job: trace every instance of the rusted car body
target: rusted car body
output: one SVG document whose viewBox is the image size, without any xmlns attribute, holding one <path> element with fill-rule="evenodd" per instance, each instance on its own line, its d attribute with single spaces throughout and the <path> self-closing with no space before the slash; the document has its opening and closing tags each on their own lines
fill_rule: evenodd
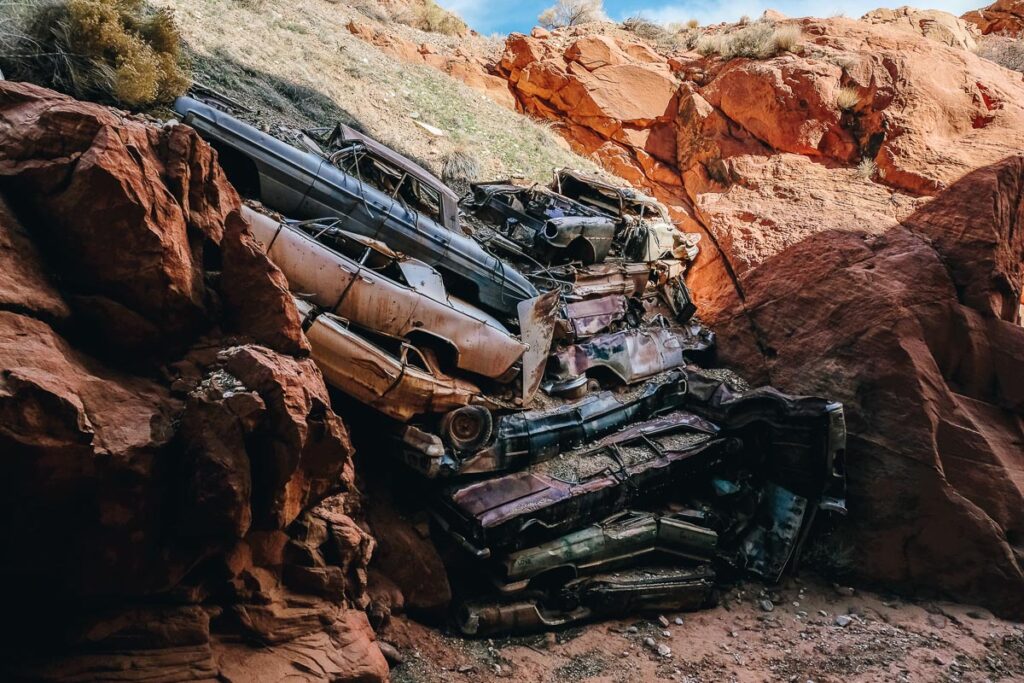
<svg viewBox="0 0 1024 683">
<path fill-rule="evenodd" d="M 598 618 L 605 618 L 636 613 L 661 613 L 675 611 L 689 611 L 712 606 L 716 572 L 708 564 L 695 567 L 661 566 L 639 567 L 576 579 L 542 597 L 508 603 L 490 603 L 468 602 L 460 606 L 456 616 L 461 633 L 473 637 L 483 637 L 554 629 Z"/>
<path fill-rule="evenodd" d="M 586 342 L 575 344 L 553 354 L 551 359 L 552 375 L 561 380 L 598 371 L 610 373 L 621 383 L 632 384 L 686 363 L 688 355 L 709 350 L 714 346 L 715 338 L 712 331 L 696 322 L 691 321 L 688 325 L 673 327 L 651 327 L 643 329 L 629 329 L 597 336 Z"/>
<path fill-rule="evenodd" d="M 670 394 L 678 409 L 674 414 L 631 426 L 604 439 L 591 449 L 565 452 L 509 475 L 447 488 L 435 509 L 442 525 L 459 543 L 480 557 L 520 549 L 562 535 L 641 501 L 653 505 L 666 490 L 681 496 L 689 486 L 712 486 L 712 477 L 748 483 L 734 485 L 746 505 L 761 511 L 744 522 L 743 533 L 724 538 L 736 564 L 774 580 L 791 558 L 816 509 L 844 511 L 845 426 L 841 405 L 820 398 L 788 396 L 769 388 L 734 393 L 723 381 L 689 371 L 675 370 L 674 384 L 685 384 L 686 392 Z M 755 543 L 753 538 L 772 539 L 771 543 Z M 776 496 L 771 486 L 786 492 Z"/>
<path fill-rule="evenodd" d="M 498 561 L 496 581 L 502 593 L 511 594 L 527 589 L 532 583 L 551 583 L 553 576 L 573 578 L 642 561 L 647 564 L 653 555 L 664 558 L 682 558 L 707 562 L 715 557 L 718 534 L 709 528 L 693 523 L 691 515 L 676 513 L 660 514 L 628 510 L 617 513 L 602 521 L 543 544 L 511 553 Z"/>
<path fill-rule="evenodd" d="M 464 380 L 444 375 L 430 354 L 421 352 L 410 344 L 386 339 L 376 340 L 394 346 L 393 352 L 351 330 L 347 322 L 331 314 L 322 312 L 313 305 L 297 299 L 296 304 L 303 319 L 303 328 L 312 348 L 312 356 L 329 384 L 390 417 L 403 422 L 423 413 L 441 413 L 470 404 L 480 397 L 480 388 Z"/>
<path fill-rule="evenodd" d="M 383 244 L 347 233 L 327 223 L 285 224 L 244 207 L 244 212 L 268 256 L 284 273 L 292 290 L 325 310 L 373 332 L 436 345 L 448 351 L 457 368 L 488 377 L 509 380 L 514 373 L 513 366 L 523 355 L 528 346 L 512 336 L 500 322 L 481 310 L 449 298 L 437 271 L 423 263 L 394 253 Z"/>
<path fill-rule="evenodd" d="M 617 260 L 583 267 L 569 265 L 550 268 L 545 271 L 544 278 L 560 287 L 565 297 L 570 300 L 581 300 L 589 298 L 618 294 L 628 297 L 637 296 L 645 292 L 651 279 L 651 267 L 645 263 L 632 263 Z"/>
<path fill-rule="evenodd" d="M 664 205 L 653 198 L 630 188 L 615 185 L 590 174 L 569 169 L 560 169 L 555 172 L 551 189 L 582 204 L 592 207 L 615 219 L 619 225 L 616 240 L 620 246 L 621 255 L 633 261 L 646 262 L 669 258 L 693 261 L 698 253 L 699 234 L 682 232 L 675 227 Z"/>
<path fill-rule="evenodd" d="M 426 215 L 408 207 L 400 200 L 338 169 L 321 156 L 303 151 L 264 133 L 221 111 L 188 97 L 181 97 L 174 104 L 178 114 L 218 150 L 220 163 L 239 192 L 260 199 L 266 206 L 287 216 L 302 219 L 339 218 L 345 230 L 386 243 L 390 248 L 424 262 L 442 272 L 449 292 L 503 315 L 514 316 L 519 302 L 536 297 L 538 292 L 525 277 L 487 252 L 472 239 L 438 225 Z"/>
<path fill-rule="evenodd" d="M 410 206 L 418 211 L 425 212 L 438 224 L 452 231 L 459 231 L 459 220 L 458 195 L 438 178 L 418 164 L 361 132 L 339 123 L 325 142 L 331 163 L 347 172 L 375 185 L 383 191 L 393 196 L 400 197 Z"/>
<path fill-rule="evenodd" d="M 463 453 L 447 446 L 438 463 L 437 449 L 433 447 L 424 452 L 424 443 L 436 444 L 418 434 L 409 434 L 415 438 L 401 445 L 407 452 L 403 458 L 422 472 L 445 476 L 500 472 L 550 458 L 560 453 L 571 450 L 638 420 L 643 420 L 679 407 L 684 401 L 687 389 L 685 376 L 680 373 L 643 385 L 622 397 L 609 392 L 595 394 L 573 404 L 566 404 L 550 409 L 538 409 L 502 414 L 496 418 L 492 437 L 485 447 Z"/>
<path fill-rule="evenodd" d="M 574 261 L 590 264 L 602 262 L 610 251 L 615 232 L 615 221 L 602 213 L 538 186 L 528 187 L 499 183 L 473 184 L 471 194 L 462 200 L 462 208 L 493 226 L 497 233 L 495 240 L 490 243 L 514 254 L 526 254 L 546 262 L 555 260 Z"/>
</svg>

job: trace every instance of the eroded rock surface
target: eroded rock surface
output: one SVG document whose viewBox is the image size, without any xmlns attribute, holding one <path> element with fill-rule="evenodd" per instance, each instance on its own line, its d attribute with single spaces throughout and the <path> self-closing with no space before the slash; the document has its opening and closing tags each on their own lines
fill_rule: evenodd
<svg viewBox="0 0 1024 683">
<path fill-rule="evenodd" d="M 366 567 L 374 546 L 339 503 L 353 491 L 352 450 L 344 424 L 332 410 L 320 372 L 306 354 L 308 348 L 282 274 L 256 248 L 234 193 L 210 148 L 185 126 L 157 127 L 29 85 L 0 81 L 0 424 L 7 484 L 0 500 L 7 531 L 0 573 L 13 589 L 7 608 L 20 633 L 5 639 L 4 666 L 16 675 L 42 679 L 195 680 L 228 677 L 266 680 L 254 665 L 286 678 L 364 681 L 384 680 L 388 673 L 365 614 Z M 256 661 L 251 644 L 263 646 Z"/>
<path fill-rule="evenodd" d="M 963 20 L 978 27 L 981 33 L 985 35 L 998 35 L 1017 38 L 1024 32 L 1024 3 L 1019 0 L 997 0 L 996 2 L 986 7 L 968 12 L 961 16 Z"/>
</svg>

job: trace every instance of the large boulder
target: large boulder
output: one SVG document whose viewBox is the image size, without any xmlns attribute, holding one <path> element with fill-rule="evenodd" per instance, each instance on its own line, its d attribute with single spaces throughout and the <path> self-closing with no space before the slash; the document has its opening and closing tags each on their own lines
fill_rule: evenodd
<svg viewBox="0 0 1024 683">
<path fill-rule="evenodd" d="M 353 490 L 352 449 L 345 426 L 333 410 L 321 374 L 312 361 L 285 279 L 259 250 L 212 149 L 185 125 L 155 126 L 27 84 L 0 81 L 0 442 L 6 484 L 0 499 L 5 532 L 0 575 L 11 588 L 7 617 L 20 628 L 2 642 L 5 670 L 18 679 L 187 680 L 242 675 L 233 660 L 219 658 L 220 652 L 248 650 L 247 642 L 281 644 L 262 656 L 324 680 L 372 681 L 385 679 L 388 671 L 365 618 L 366 568 L 373 544 L 343 512 L 315 507 L 327 496 Z M 311 514 L 330 537 L 308 548 L 308 564 L 285 551 L 307 539 Z"/>
<path fill-rule="evenodd" d="M 756 261 L 739 276 L 736 291 L 709 320 L 718 332 L 722 358 L 755 379 L 798 392 L 830 395 L 845 404 L 850 435 L 847 454 L 850 517 L 837 547 L 853 548 L 845 569 L 907 588 L 935 586 L 963 599 L 976 600 L 1003 614 L 1024 615 L 1024 483 L 1019 474 L 1024 466 L 1024 390 L 1024 328 L 1015 320 L 1021 293 L 1024 238 L 1015 227 L 1024 217 L 1024 157 L 1018 156 L 968 175 L 917 211 L 884 227 L 836 223 Z"/>
<path fill-rule="evenodd" d="M 1024 3 L 1020 0 L 998 0 L 994 3 L 984 8 L 965 13 L 961 18 L 966 22 L 975 25 L 983 35 L 998 35 L 1016 38 L 1024 32 Z"/>
</svg>

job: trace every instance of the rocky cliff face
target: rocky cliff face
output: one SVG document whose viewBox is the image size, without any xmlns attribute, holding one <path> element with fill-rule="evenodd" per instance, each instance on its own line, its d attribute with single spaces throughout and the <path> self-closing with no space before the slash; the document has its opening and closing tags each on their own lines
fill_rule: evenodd
<svg viewBox="0 0 1024 683">
<path fill-rule="evenodd" d="M 998 1 L 986 7 L 966 13 L 962 19 L 976 26 L 983 35 L 998 35 L 1016 38 L 1021 36 L 1024 31 L 1024 3 L 1019 0 L 996 0 Z"/>
<path fill-rule="evenodd" d="M 188 127 L 157 127 L 29 85 L 0 81 L 0 447 L 7 470 L 0 508 L 7 529 L 0 572 L 10 591 L 8 605 L 19 632 L 5 640 L 5 665 L 15 675 L 47 680 L 108 673 L 127 680 L 247 679 L 255 669 L 347 680 L 382 680 L 388 673 L 364 614 L 366 569 L 374 542 L 350 517 L 354 491 L 350 441 L 342 420 L 332 412 L 323 379 L 312 361 L 282 274 L 259 252 L 212 151 Z M 265 645 L 256 656 L 246 643 Z"/>
<path fill-rule="evenodd" d="M 846 404 L 850 418 L 850 520 L 839 536 L 850 551 L 846 564 L 861 575 L 907 586 L 931 586 L 1017 616 L 1024 614 L 1024 513 L 1024 414 L 1019 385 L 1024 373 L 1024 329 L 1019 325 L 1024 245 L 1022 234 L 1024 88 L 1020 76 L 964 50 L 974 31 L 948 14 L 909 12 L 872 13 L 862 21 L 810 19 L 779 23 L 800 28 L 801 44 L 768 60 L 728 59 L 691 53 L 664 55 L 620 33 L 594 35 L 574 30 L 509 36 L 499 68 L 524 112 L 553 121 L 576 150 L 666 202 L 685 225 L 707 235 L 700 263 L 689 279 L 706 320 L 719 332 L 720 357 L 756 379 L 794 391 L 833 396 Z"/>
</svg>

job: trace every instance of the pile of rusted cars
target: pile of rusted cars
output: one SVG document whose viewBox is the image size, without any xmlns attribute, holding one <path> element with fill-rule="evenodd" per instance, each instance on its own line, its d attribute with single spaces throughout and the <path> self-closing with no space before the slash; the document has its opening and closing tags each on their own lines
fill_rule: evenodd
<svg viewBox="0 0 1024 683">
<path fill-rule="evenodd" d="M 714 334 L 699 322 L 683 277 L 697 253 L 699 237 L 676 230 L 663 206 L 649 197 L 582 173 L 560 170 L 549 187 L 499 183 L 475 184 L 463 200 L 420 166 L 346 126 L 270 136 L 208 104 L 184 97 L 174 105 L 179 114 L 218 150 L 221 164 L 238 190 L 267 210 L 246 209 L 254 234 L 290 282 L 316 360 L 330 385 L 385 416 L 396 467 L 410 467 L 425 483 L 437 532 L 461 553 L 451 570 L 468 567 L 472 578 L 462 582 L 456 620 L 464 634 L 480 635 L 541 629 L 623 612 L 698 608 L 712 602 L 717 576 L 751 574 L 774 582 L 792 565 L 818 511 L 844 512 L 844 419 L 841 405 L 821 398 L 788 396 L 770 388 L 750 389 L 726 369 L 699 369 L 713 360 Z"/>
</svg>

